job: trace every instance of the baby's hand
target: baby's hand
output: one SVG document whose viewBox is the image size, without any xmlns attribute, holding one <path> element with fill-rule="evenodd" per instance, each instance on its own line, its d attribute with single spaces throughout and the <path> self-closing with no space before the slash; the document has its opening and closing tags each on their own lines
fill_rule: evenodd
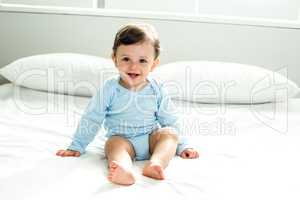
<svg viewBox="0 0 300 200">
<path fill-rule="evenodd" d="M 199 157 L 199 155 L 198 151 L 192 148 L 186 148 L 188 149 L 184 149 L 184 150 L 180 155 L 181 158 L 188 159 L 194 159 Z"/>
<path fill-rule="evenodd" d="M 72 156 L 75 157 L 79 157 L 81 155 L 80 152 L 71 150 L 61 150 L 57 151 L 56 155 L 59 156 L 64 157 L 68 157 Z"/>
</svg>

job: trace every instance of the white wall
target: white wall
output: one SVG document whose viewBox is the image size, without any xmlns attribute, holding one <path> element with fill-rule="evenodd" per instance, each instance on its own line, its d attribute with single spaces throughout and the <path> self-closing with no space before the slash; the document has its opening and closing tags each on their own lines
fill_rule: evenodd
<svg viewBox="0 0 300 200">
<path fill-rule="evenodd" d="M 114 34 L 122 24 L 132 21 L 141 21 L 153 24 L 157 29 L 159 33 L 163 50 L 161 57 L 161 62 L 164 63 L 182 60 L 208 60 L 232 62 L 260 65 L 266 68 L 274 70 L 278 70 L 284 67 L 288 68 L 289 77 L 300 85 L 300 61 L 299 57 L 300 47 L 300 29 L 295 29 L 270 27 L 212 23 L 204 22 L 193 22 L 170 20 L 142 20 L 135 18 L 92 16 L 66 15 L 61 14 L 21 13 L 0 11 L 0 67 L 5 65 L 21 57 L 44 53 L 63 52 L 74 52 L 109 57 L 111 52 Z"/>
</svg>

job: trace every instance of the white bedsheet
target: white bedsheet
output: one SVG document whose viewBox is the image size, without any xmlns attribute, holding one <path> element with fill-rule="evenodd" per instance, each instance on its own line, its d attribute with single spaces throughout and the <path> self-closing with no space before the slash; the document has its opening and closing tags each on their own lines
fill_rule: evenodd
<svg viewBox="0 0 300 200">
<path fill-rule="evenodd" d="M 87 98 L 45 93 L 15 86 L 11 84 L 0 85 L 0 198 L 5 200 L 62 199 L 114 199 L 135 198 L 151 199 L 158 198 L 179 199 L 206 199 L 210 200 L 225 199 L 300 199 L 300 108 L 300 99 L 292 99 L 286 103 L 250 105 L 225 105 L 195 104 L 176 102 L 183 118 L 184 135 L 190 135 L 195 145 L 200 151 L 201 157 L 196 160 L 184 160 L 175 156 L 166 171 L 167 180 L 157 181 L 142 176 L 141 172 L 144 161 L 136 162 L 133 167 L 137 177 L 137 183 L 129 187 L 118 186 L 110 183 L 106 178 L 107 170 L 106 161 L 103 157 L 103 147 L 104 141 L 101 135 L 89 146 L 87 153 L 79 158 L 62 158 L 54 155 L 57 150 L 65 147 L 69 144 L 81 114 L 88 102 Z"/>
</svg>

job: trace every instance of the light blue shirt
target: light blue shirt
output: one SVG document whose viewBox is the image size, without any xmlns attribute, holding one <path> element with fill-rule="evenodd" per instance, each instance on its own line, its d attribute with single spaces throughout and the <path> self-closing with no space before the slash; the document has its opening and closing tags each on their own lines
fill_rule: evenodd
<svg viewBox="0 0 300 200">
<path fill-rule="evenodd" d="M 145 134 L 150 134 L 154 129 L 167 127 L 171 128 L 174 132 L 179 133 L 179 125 L 175 107 L 173 103 L 164 88 L 165 87 L 149 76 L 147 85 L 139 91 L 131 91 L 119 84 L 120 76 L 109 79 L 106 81 L 103 87 L 99 88 L 89 103 L 82 116 L 74 136 L 71 144 L 68 149 L 78 151 L 82 154 L 84 153 L 87 146 L 94 138 L 103 124 L 106 131 L 106 136 L 110 137 L 114 135 L 118 135 L 127 138 L 138 136 Z M 178 155 L 188 146 L 188 142 L 186 138 L 180 138 L 180 141 L 176 151 Z"/>
</svg>

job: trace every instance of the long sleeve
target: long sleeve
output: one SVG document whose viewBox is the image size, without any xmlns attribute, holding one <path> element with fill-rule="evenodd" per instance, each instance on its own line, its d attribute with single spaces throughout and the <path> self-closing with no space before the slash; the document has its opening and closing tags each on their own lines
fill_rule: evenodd
<svg viewBox="0 0 300 200">
<path fill-rule="evenodd" d="M 161 87 L 160 88 L 160 98 L 158 108 L 157 117 L 158 121 L 162 128 L 166 128 L 170 129 L 177 134 L 178 134 L 179 139 L 179 143 L 176 150 L 176 154 L 179 155 L 187 148 L 192 148 L 192 146 L 188 138 L 186 137 L 180 136 L 182 131 L 180 127 L 179 117 L 177 115 L 178 111 L 175 106 L 170 97 L 167 93 L 163 86 Z"/>
<path fill-rule="evenodd" d="M 73 150 L 78 151 L 82 154 L 85 153 L 85 150 L 88 144 L 94 139 L 97 134 L 97 133 L 101 127 L 106 115 L 108 109 L 111 96 L 111 88 L 110 88 L 108 83 L 106 83 L 103 87 L 99 89 L 95 95 L 92 98 L 84 112 L 84 113 L 81 118 L 74 135 L 73 140 L 71 144 L 68 148 L 69 150 Z"/>
<path fill-rule="evenodd" d="M 164 86 L 161 86 L 160 89 L 160 97 L 158 101 L 158 111 L 156 114 L 157 119 L 162 128 L 168 128 L 175 132 L 177 135 L 179 131 L 178 117 L 177 116 L 178 111 L 175 106 L 167 92 L 164 88 Z"/>
<path fill-rule="evenodd" d="M 176 150 L 176 154 L 179 155 L 186 149 L 189 148 L 194 148 L 194 146 L 191 142 L 188 137 L 180 136 L 179 134 L 179 142 Z"/>
</svg>

